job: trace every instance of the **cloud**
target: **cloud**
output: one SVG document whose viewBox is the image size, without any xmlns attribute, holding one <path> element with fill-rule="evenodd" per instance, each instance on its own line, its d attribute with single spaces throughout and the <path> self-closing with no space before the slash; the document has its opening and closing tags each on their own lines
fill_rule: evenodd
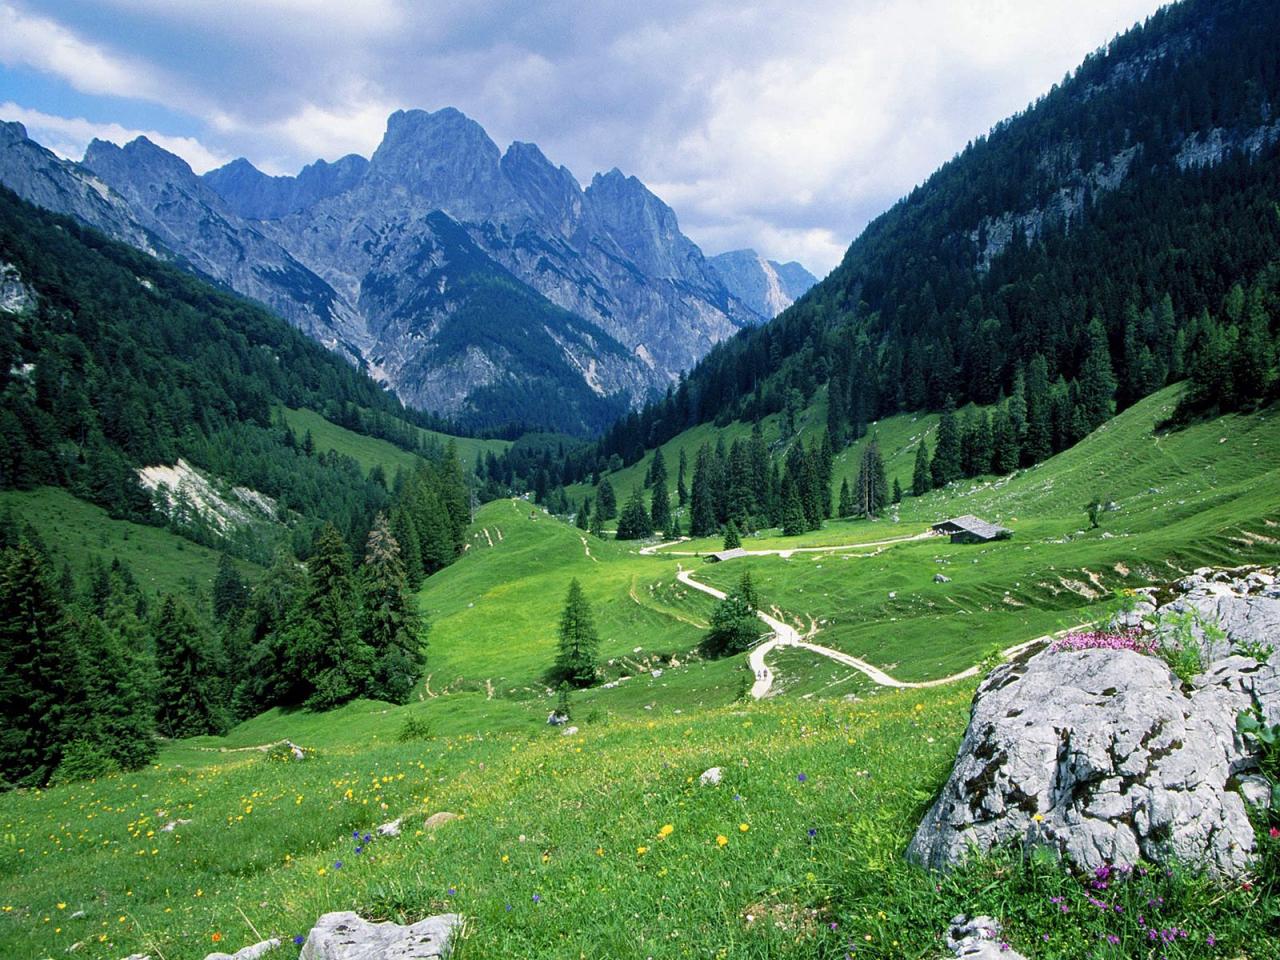
<svg viewBox="0 0 1280 960">
<path fill-rule="evenodd" d="M 72 32 L 53 20 L 28 14 L 7 3 L 0 3 L 0 62 L 8 66 L 22 66 L 53 74 L 83 93 L 139 98 L 162 103 L 173 95 L 173 87 L 165 82 L 149 65 L 118 56 L 99 46 L 81 39 Z"/>
<path fill-rule="evenodd" d="M 195 138 L 170 136 L 157 131 L 132 129 L 113 123 L 99 123 L 80 118 L 69 118 L 52 115 L 22 107 L 12 102 L 0 103 L 0 118 L 23 123 L 31 137 L 55 153 L 67 159 L 77 160 L 81 159 L 89 142 L 95 138 L 123 145 L 142 135 L 166 150 L 181 157 L 199 174 L 229 162 L 233 157 L 215 149 L 211 149 Z"/>
</svg>

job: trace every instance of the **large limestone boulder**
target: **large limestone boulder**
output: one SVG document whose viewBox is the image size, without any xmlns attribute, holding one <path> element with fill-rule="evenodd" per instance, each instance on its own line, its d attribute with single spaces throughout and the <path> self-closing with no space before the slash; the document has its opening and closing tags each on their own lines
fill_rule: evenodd
<svg viewBox="0 0 1280 960">
<path fill-rule="evenodd" d="M 1234 730 L 1237 713 L 1259 703 L 1269 723 L 1280 722 L 1280 650 L 1265 663 L 1230 654 L 1216 661 L 1186 690 L 1161 659 L 1126 650 L 1043 651 L 997 667 L 979 688 L 951 777 L 915 834 L 907 857 L 935 869 L 959 862 L 972 848 L 983 852 L 1009 842 L 1053 848 L 1084 868 L 1146 859 L 1157 863 L 1171 856 L 1206 867 L 1221 876 L 1238 876 L 1247 869 L 1254 850 L 1254 837 L 1237 778 L 1257 765 Z"/>
<path fill-rule="evenodd" d="M 301 950 L 299 960 L 430 960 L 447 957 L 453 935 L 462 922 L 457 914 L 446 914 L 430 917 L 411 925 L 400 925 L 392 922 L 370 923 L 353 912 L 335 912 L 322 915 L 314 926 Z"/>
</svg>

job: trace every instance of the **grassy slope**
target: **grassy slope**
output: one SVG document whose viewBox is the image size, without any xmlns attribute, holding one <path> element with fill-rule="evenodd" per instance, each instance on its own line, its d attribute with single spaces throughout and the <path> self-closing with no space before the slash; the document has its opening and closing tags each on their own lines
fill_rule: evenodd
<svg viewBox="0 0 1280 960">
<path fill-rule="evenodd" d="M 389 474 L 393 474 L 398 466 L 411 470 L 417 461 L 417 457 L 387 441 L 359 434 L 333 423 L 314 411 L 303 409 L 284 409 L 285 418 L 291 428 L 301 437 L 309 429 L 319 451 L 333 449 L 356 460 L 365 471 L 380 463 Z M 469 468 L 474 464 L 477 453 L 493 452 L 497 455 L 510 446 L 510 441 L 451 437 L 447 435 L 420 429 L 419 433 L 425 438 L 433 439 L 443 444 L 452 440 L 455 444 L 459 459 Z"/>
<path fill-rule="evenodd" d="M 470 919 L 458 957 L 786 957 L 840 956 L 933 957 L 947 917 L 962 910 L 994 913 L 1010 921 L 1012 942 L 1036 956 L 1093 957 L 1100 930 L 1085 887 L 1059 877 L 1014 895 L 996 866 L 937 880 L 903 865 L 900 855 L 912 828 L 944 776 L 967 715 L 971 682 L 925 691 L 887 692 L 804 650 L 774 656 L 782 697 L 760 704 L 732 703 L 743 677 L 739 659 L 709 664 L 687 656 L 710 610 L 709 600 L 673 583 L 676 566 L 697 559 L 639 555 L 632 546 L 589 539 L 522 502 L 502 501 L 482 508 L 466 556 L 427 583 L 421 596 L 431 615 L 431 693 L 402 708 L 362 701 L 327 716 L 271 711 L 223 738 L 170 745 L 157 768 L 96 783 L 0 797 L 0 944 L 0 956 L 52 956 L 81 941 L 79 956 L 112 958 L 143 949 L 171 960 L 204 956 L 216 931 L 233 947 L 256 940 L 240 911 L 265 935 L 301 933 L 325 909 L 348 909 L 400 919 L 456 908 Z M 819 641 L 860 653 L 910 679 L 969 666 L 994 642 L 1012 641 L 1095 612 L 1104 592 L 1199 564 L 1279 557 L 1280 431 L 1275 410 L 1154 437 L 1150 428 L 1174 399 L 1168 391 L 1127 412 L 1074 450 L 1008 480 L 963 485 L 903 504 L 901 521 L 833 523 L 823 534 L 867 541 L 970 510 L 1004 520 L 1018 532 L 1011 542 L 967 548 L 934 541 L 816 556 L 766 557 L 697 568 L 703 580 L 729 586 L 748 567 L 767 601 L 824 622 Z M 578 737 L 565 738 L 542 723 L 551 704 L 538 679 L 553 655 L 556 624 L 569 577 L 579 576 L 595 611 L 611 673 L 633 676 L 618 687 L 574 695 Z M 1169 889 L 1161 918 L 1193 932 L 1169 956 L 1272 956 L 1280 945 L 1265 936 L 1248 893 L 1204 894 L 1186 885 Z M 217 753 L 286 736 L 319 749 L 305 765 L 274 763 L 253 752 Z M 408 813 L 406 836 L 355 853 L 350 833 Z M 1100 531 L 1081 532 L 1083 504 L 1096 491 L 1119 502 Z M 439 738 L 403 746 L 394 740 L 407 715 L 426 719 Z M 1116 956 L 1146 955 L 1138 932 L 1117 919 L 1104 929 L 1123 937 Z M 433 834 L 419 831 L 420 815 L 444 808 L 467 816 Z M 715 764 L 727 771 L 720 789 L 698 789 L 697 774 Z M 176 815 L 194 821 L 171 835 L 157 829 Z M 1068 896 L 1069 914 L 1048 903 L 1050 893 Z M 655 652 L 676 654 L 681 666 L 648 658 Z M 1223 946 L 1203 947 L 1210 928 Z M 638 671 L 661 663 L 661 677 Z"/>
<path fill-rule="evenodd" d="M 115 558 L 127 563 L 146 593 L 189 592 L 189 584 L 195 584 L 200 592 L 207 593 L 216 572 L 219 554 L 160 528 L 110 518 L 104 510 L 77 498 L 61 488 L 42 488 L 34 491 L 0 491 L 0 511 L 9 508 L 20 522 L 29 522 L 58 559 L 67 559 L 77 573 L 83 573 L 94 557 L 108 564 Z M 236 562 L 246 576 L 255 577 L 258 570 L 252 563 Z"/>
</svg>

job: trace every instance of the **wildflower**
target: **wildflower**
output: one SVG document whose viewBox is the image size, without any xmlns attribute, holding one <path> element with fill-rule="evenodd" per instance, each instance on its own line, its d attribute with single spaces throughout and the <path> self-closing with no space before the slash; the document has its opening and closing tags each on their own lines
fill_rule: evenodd
<svg viewBox="0 0 1280 960">
<path fill-rule="evenodd" d="M 447 891 L 447 895 L 451 897 L 456 895 L 457 892 L 455 887 L 450 887 Z"/>
<path fill-rule="evenodd" d="M 674 829 L 673 824 L 665 824 L 660 829 L 658 833 L 659 837 L 664 839 L 669 836 L 670 836 Z"/>
<path fill-rule="evenodd" d="M 536 904 L 540 902 L 541 898 L 539 893 L 534 893 L 532 896 L 532 902 Z"/>
<path fill-rule="evenodd" d="M 211 937 L 212 942 L 216 943 L 222 941 L 222 936 L 220 932 L 214 932 Z"/>
<path fill-rule="evenodd" d="M 1044 820 L 1044 815 L 1038 812 L 1032 816 L 1032 820 L 1037 823 L 1042 823 Z"/>
<path fill-rule="evenodd" d="M 509 862 L 509 855 L 504 854 L 501 858 L 501 862 L 505 864 Z"/>
<path fill-rule="evenodd" d="M 798 774 L 796 778 L 798 782 L 804 783 L 807 779 L 807 775 L 803 772 Z"/>
<path fill-rule="evenodd" d="M 1269 836 L 1273 839 L 1280 838 L 1280 829 L 1273 827 L 1269 831 Z"/>
<path fill-rule="evenodd" d="M 343 865 L 343 861 L 339 860 L 334 862 L 334 870 L 340 870 Z"/>
<path fill-rule="evenodd" d="M 67 907 L 65 902 L 57 902 L 56 906 L 58 910 L 63 910 Z"/>
<path fill-rule="evenodd" d="M 642 856 L 647 853 L 648 847 L 646 846 L 637 846 L 636 851 L 637 855 Z"/>
<path fill-rule="evenodd" d="M 297 945 L 302 945 L 305 941 L 305 937 L 300 934 L 293 936 L 293 942 Z"/>
<path fill-rule="evenodd" d="M 605 852 L 603 847 L 597 847 L 595 852 L 598 857 L 603 857 Z M 506 859 L 504 856 L 504 863 Z"/>
<path fill-rule="evenodd" d="M 325 867 L 320 867 L 317 871 L 317 875 L 322 877 L 326 875 L 327 871 Z"/>
<path fill-rule="evenodd" d="M 808 837 L 811 839 L 815 838 L 817 834 L 817 829 L 810 827 L 807 832 Z"/>
<path fill-rule="evenodd" d="M 716 840 L 717 845 L 722 848 L 727 845 L 729 841 L 727 837 L 723 835 L 717 835 Z"/>
<path fill-rule="evenodd" d="M 750 828 L 748 823 L 744 822 L 739 824 L 739 830 L 743 833 L 747 832 Z"/>
</svg>

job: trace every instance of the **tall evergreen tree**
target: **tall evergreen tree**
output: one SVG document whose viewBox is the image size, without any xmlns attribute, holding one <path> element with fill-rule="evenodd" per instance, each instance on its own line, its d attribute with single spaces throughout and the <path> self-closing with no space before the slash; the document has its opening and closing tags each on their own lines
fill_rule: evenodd
<svg viewBox="0 0 1280 960">
<path fill-rule="evenodd" d="M 316 709 L 328 709 L 353 699 L 364 689 L 373 667 L 373 651 L 360 635 L 358 597 L 352 575 L 350 554 L 342 537 L 332 525 L 326 525 L 317 535 L 307 566 L 308 586 L 302 617 L 297 630 L 292 653 L 298 670 L 311 688 L 304 705 Z"/>
<path fill-rule="evenodd" d="M 384 515 L 379 514 L 369 535 L 361 577 L 362 609 L 362 639 L 371 648 L 372 672 L 362 691 L 369 697 L 400 703 L 407 701 L 424 669 L 424 626 L 413 599 L 407 593 L 400 548 Z"/>
<path fill-rule="evenodd" d="M 212 590 L 212 606 L 215 623 L 233 627 L 244 613 L 250 598 L 250 590 L 229 555 L 224 552 L 220 556 Z"/>
<path fill-rule="evenodd" d="M 704 444 L 699 450 L 695 460 L 690 512 L 690 536 L 697 538 L 711 535 L 716 531 L 718 524 L 715 507 L 714 491 L 712 487 L 712 471 L 711 460 L 713 456 L 710 446 Z"/>
<path fill-rule="evenodd" d="M 687 484 L 688 467 L 687 464 L 687 456 L 684 448 L 682 447 L 679 454 L 677 481 L 676 489 L 677 493 L 678 507 L 683 508 L 687 505 L 689 497 L 689 492 Z"/>
<path fill-rule="evenodd" d="M 783 490 L 782 497 L 783 504 L 782 511 L 782 535 L 787 536 L 797 536 L 809 529 L 795 484 L 787 474 L 782 483 Z"/>
<path fill-rule="evenodd" d="M 0 718 L 0 786 L 41 786 L 47 783 L 61 760 L 63 748 L 69 740 L 76 668 L 75 646 L 62 603 L 58 599 L 46 556 L 25 538 L 0 556 Z"/>
<path fill-rule="evenodd" d="M 883 460 L 880 454 L 877 439 L 873 436 L 863 449 L 857 478 L 855 508 L 856 512 L 869 518 L 874 518 L 887 506 L 889 499 L 889 491 L 887 485 Z"/>
<path fill-rule="evenodd" d="M 73 741 L 105 758 L 113 769 L 136 770 L 151 762 L 156 754 L 156 708 L 153 685 L 153 667 L 149 655 L 137 646 L 135 638 L 126 638 L 98 617 L 89 617 L 73 625 L 79 648 L 78 702 L 72 711 L 74 722 Z"/>
<path fill-rule="evenodd" d="M 404 567 L 406 586 L 413 591 L 417 591 L 422 585 L 425 575 L 422 560 L 422 548 L 416 525 L 409 510 L 402 508 L 392 510 L 391 519 L 391 531 L 401 549 L 401 557 Z"/>
<path fill-rule="evenodd" d="M 847 477 L 842 479 L 842 481 L 839 493 L 838 506 L 838 513 L 840 517 L 846 517 L 853 516 L 856 512 L 856 506 L 853 499 Z"/>
<path fill-rule="evenodd" d="M 710 629 L 700 645 L 701 652 L 710 657 L 719 657 L 744 652 L 754 645 L 764 631 L 751 603 L 737 588 L 719 602 L 712 613 Z"/>
<path fill-rule="evenodd" d="M 160 732 L 166 736 L 177 738 L 222 732 L 225 718 L 225 706 L 217 696 L 220 671 L 216 649 L 187 601 L 167 593 L 162 599 L 152 626 L 156 655 L 158 681 L 156 722 Z"/>
<path fill-rule="evenodd" d="M 612 485 L 607 477 L 601 480 L 597 490 L 596 514 L 604 521 L 612 520 L 618 516 L 616 496 Z"/>
<path fill-rule="evenodd" d="M 662 480 L 655 480 L 650 507 L 650 535 L 656 530 L 667 531 L 671 525 L 672 515 L 665 471 L 662 470 Z"/>
<path fill-rule="evenodd" d="M 616 535 L 617 540 L 631 540 L 642 539 L 652 536 L 654 531 L 650 515 L 644 503 L 643 486 L 637 486 L 632 492 L 619 517 Z"/>
<path fill-rule="evenodd" d="M 723 549 L 728 550 L 740 547 L 741 543 L 740 533 L 734 520 L 731 518 L 726 525 L 724 529 Z"/>
<path fill-rule="evenodd" d="M 928 454 L 925 442 L 922 438 L 917 447 L 914 464 L 912 482 L 912 495 L 919 497 L 931 490 L 932 484 Z"/>
<path fill-rule="evenodd" d="M 1078 377 L 1079 395 L 1077 406 L 1084 425 L 1084 433 L 1090 432 L 1111 416 L 1114 411 L 1114 398 L 1117 384 L 1114 374 L 1105 330 L 1099 320 L 1093 319 L 1088 328 L 1089 350 Z"/>
<path fill-rule="evenodd" d="M 558 637 L 558 653 L 553 672 L 556 680 L 578 687 L 590 686 L 597 679 L 598 667 L 597 663 L 599 640 L 595 627 L 591 609 L 578 580 L 574 578 L 570 584 L 560 622 Z"/>
<path fill-rule="evenodd" d="M 590 529 L 591 514 L 590 507 L 590 498 L 586 497 L 583 502 L 577 513 L 575 523 L 578 528 L 585 531 Z"/>
<path fill-rule="evenodd" d="M 1050 388 L 1047 362 L 1042 354 L 1036 353 L 1032 358 L 1027 369 L 1026 396 L 1027 418 L 1026 438 L 1022 453 L 1025 463 L 1029 465 L 1043 461 L 1052 455 L 1052 420 L 1050 398 Z M 1000 439 L 993 436 L 993 445 Z M 993 460 L 996 455 L 993 448 Z"/>
<path fill-rule="evenodd" d="M 939 423 L 934 451 L 930 464 L 932 487 L 940 488 L 962 476 L 960 437 L 953 400 L 949 394 L 945 400 L 942 414 Z"/>
</svg>

